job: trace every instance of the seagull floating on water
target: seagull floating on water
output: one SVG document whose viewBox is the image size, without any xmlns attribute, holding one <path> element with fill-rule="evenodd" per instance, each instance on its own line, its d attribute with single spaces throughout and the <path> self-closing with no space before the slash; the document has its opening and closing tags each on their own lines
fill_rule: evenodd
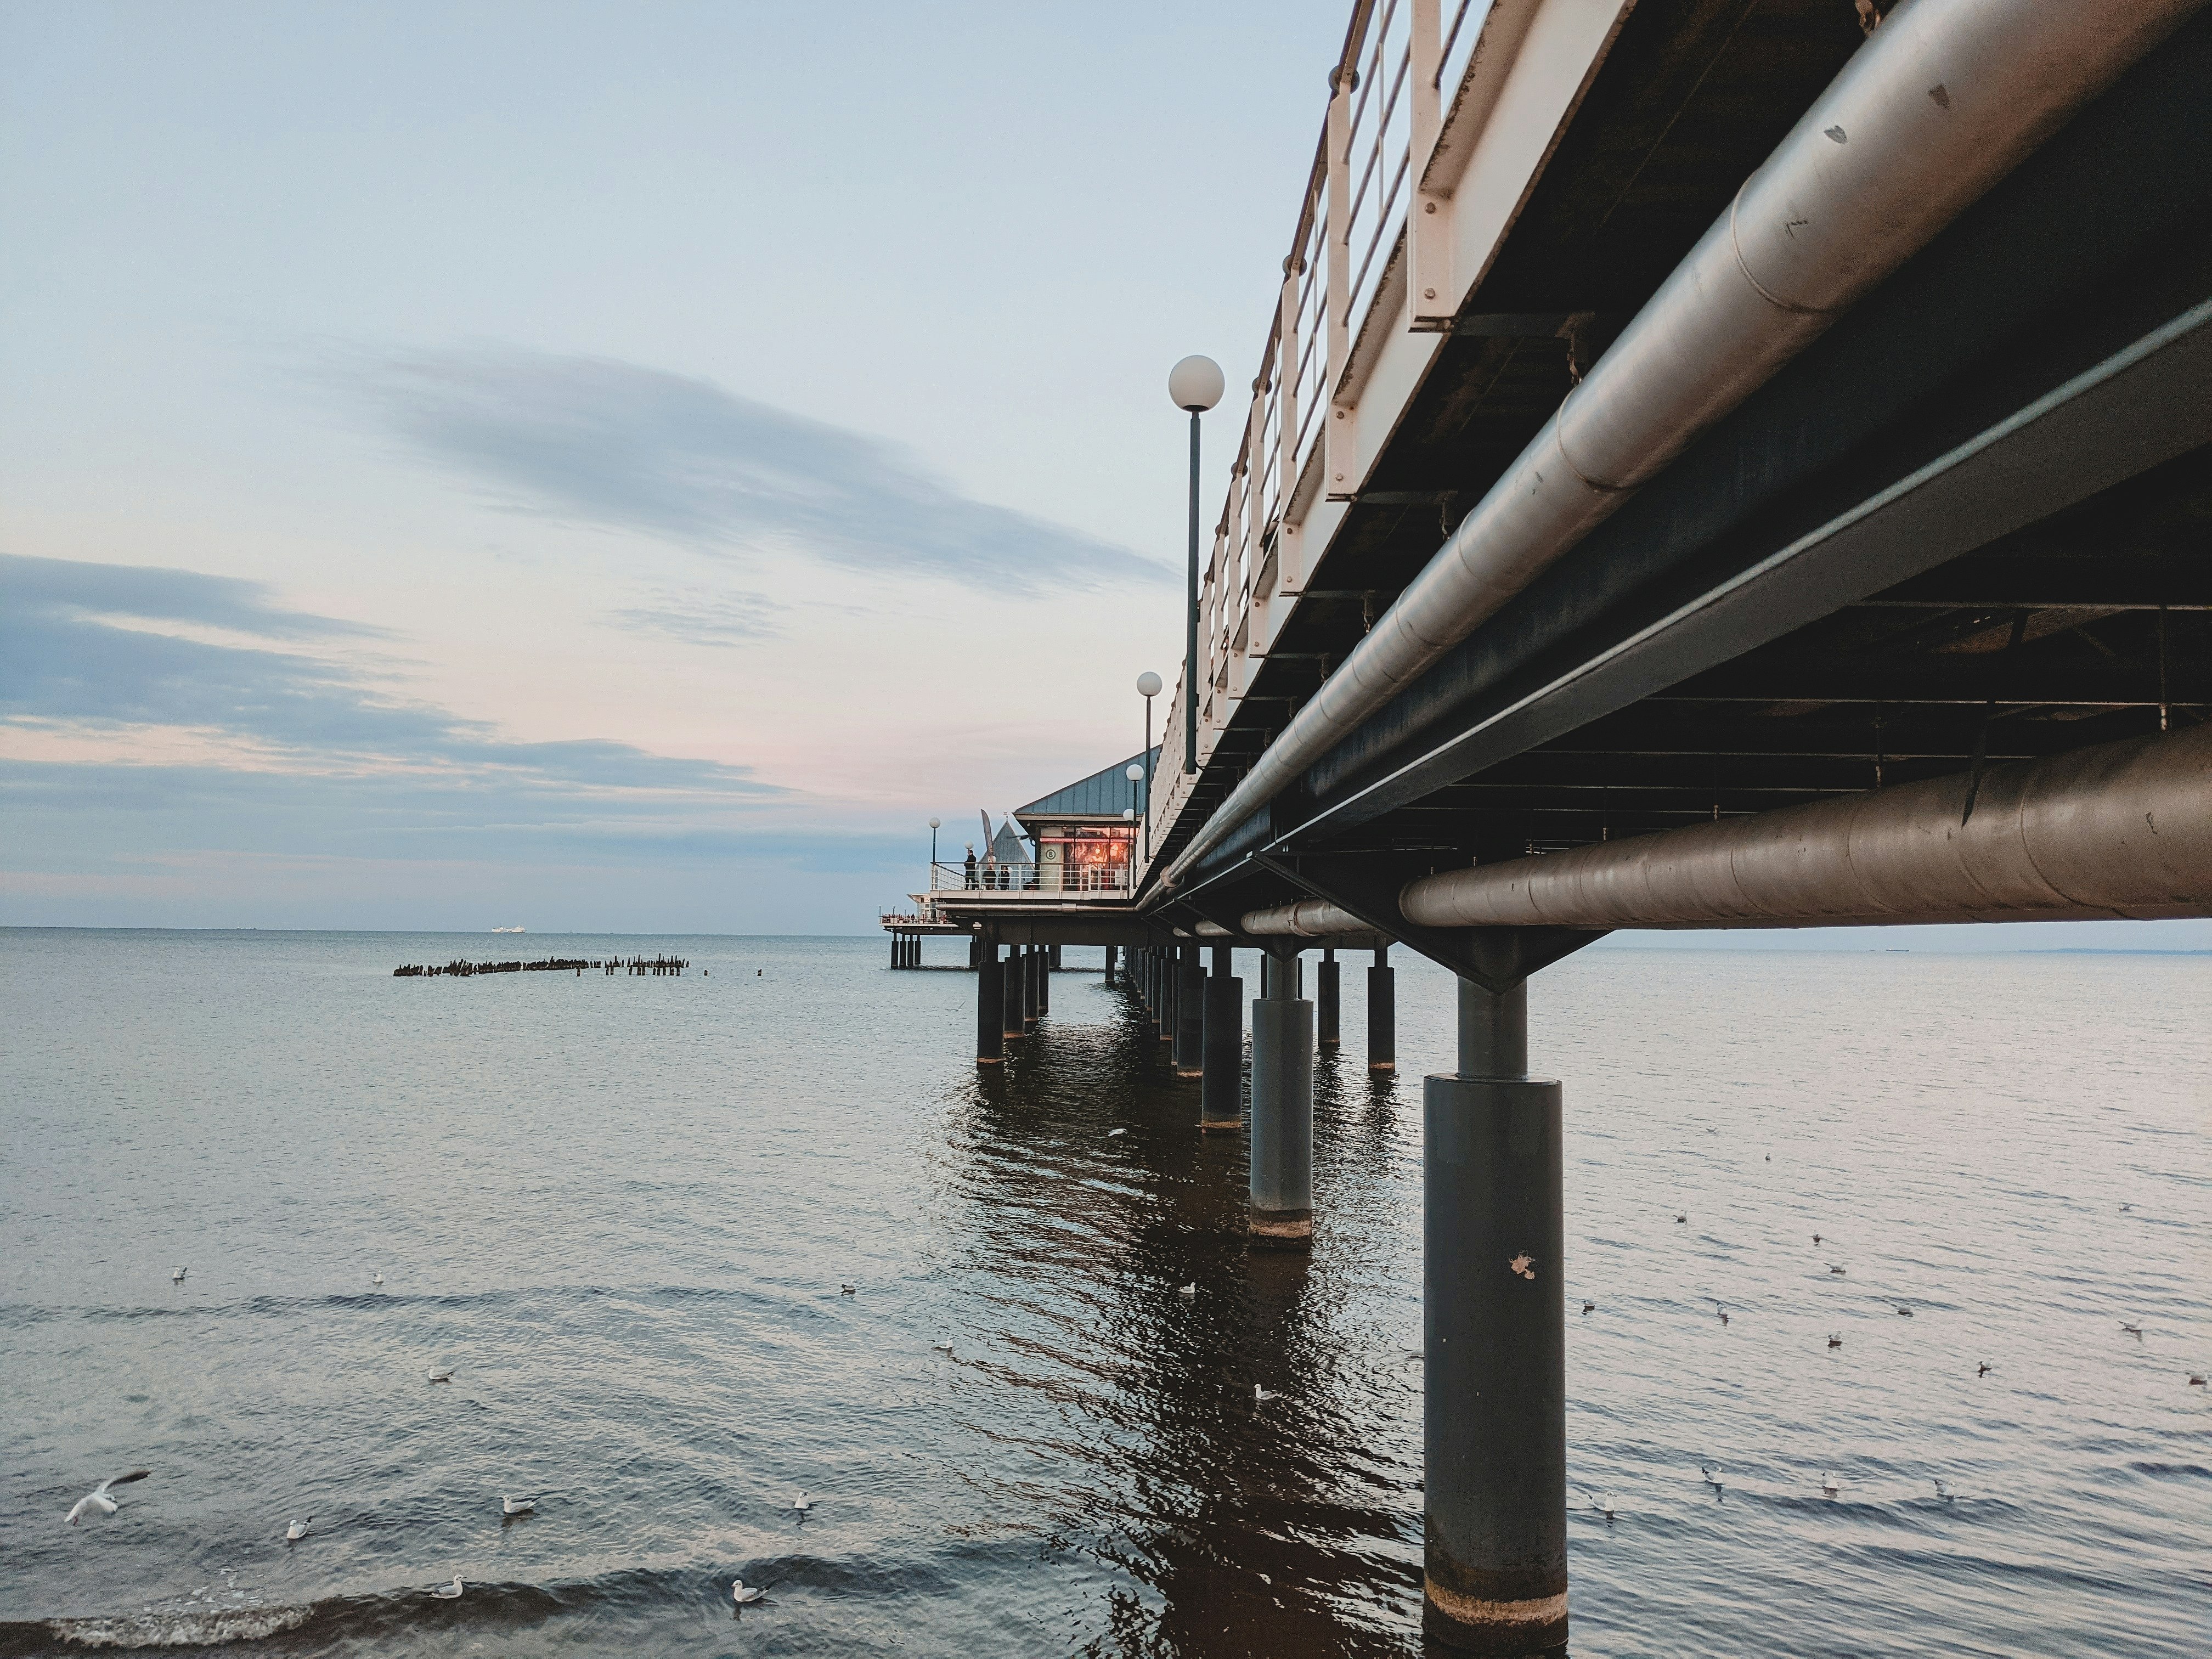
<svg viewBox="0 0 2212 1659">
<path fill-rule="evenodd" d="M 189 1271 L 188 1267 L 179 1266 L 173 1270 L 172 1276 L 173 1284 L 183 1285 Z"/>
<path fill-rule="evenodd" d="M 1942 1478 L 1937 1476 L 1933 1482 L 1936 1496 L 1942 1500 L 1949 1501 L 1955 1498 L 1955 1493 Z"/>
<path fill-rule="evenodd" d="M 1838 1484 L 1831 1474 L 1823 1471 L 1820 1480 L 1820 1488 L 1826 1496 L 1832 1498 L 1836 1496 L 1839 1490 Z"/>
<path fill-rule="evenodd" d="M 442 1367 L 432 1370 L 428 1375 L 428 1381 L 432 1383 L 449 1383 L 453 1378 L 450 1368 Z"/>
<path fill-rule="evenodd" d="M 149 1477 L 150 1470 L 139 1469 L 103 1481 L 72 1507 L 66 1517 L 66 1524 L 76 1526 L 87 1513 L 94 1512 L 103 1516 L 113 1516 L 118 1506 L 116 1501 L 106 1495 L 112 1487 L 141 1480 Z"/>
<path fill-rule="evenodd" d="M 2207 1379 L 2203 1374 L 2191 1373 L 2187 1377 L 2188 1386 L 2207 1386 Z"/>
<path fill-rule="evenodd" d="M 1178 1294 L 1188 1297 L 1194 1297 L 1197 1292 L 1197 1282 L 1194 1281 L 1178 1289 Z"/>
<path fill-rule="evenodd" d="M 285 1536 L 288 1542 L 297 1542 L 307 1536 L 313 1517 L 311 1514 L 306 1520 L 293 1522 L 288 1527 Z"/>
<path fill-rule="evenodd" d="M 767 1590 L 763 1587 L 748 1585 L 739 1577 L 732 1583 L 732 1599 L 734 1603 L 740 1606 L 756 1603 L 764 1599 Z"/>
<path fill-rule="evenodd" d="M 1112 1138 L 1124 1134 L 1127 1130 L 1123 1127 L 1115 1127 L 1107 1132 L 1107 1138 Z"/>
<path fill-rule="evenodd" d="M 2141 1337 L 2142 1334 L 2142 1329 L 2139 1325 L 2131 1322 L 2123 1322 L 2120 1327 L 2124 1333 Z"/>
<path fill-rule="evenodd" d="M 1705 1483 L 1718 1490 L 1723 1486 L 1722 1471 L 1717 1464 L 1707 1462 L 1700 1465 L 1701 1474 Z"/>
<path fill-rule="evenodd" d="M 501 1501 L 503 1515 L 508 1516 L 534 1513 L 537 1500 L 533 1498 L 518 1498 L 503 1495 Z"/>
<path fill-rule="evenodd" d="M 845 1296 L 852 1296 L 856 1294 L 856 1288 L 852 1283 L 841 1283 L 840 1294 Z"/>
<path fill-rule="evenodd" d="M 1910 1317 L 1913 1316 L 1913 1310 L 1908 1306 L 1902 1304 L 1898 1304 L 1896 1310 L 1900 1316 Z"/>
<path fill-rule="evenodd" d="M 1279 1397 L 1276 1392 L 1267 1389 L 1263 1385 L 1255 1382 L 1254 1395 L 1255 1403 L 1263 1403 Z"/>
<path fill-rule="evenodd" d="M 1582 1306 L 1582 1313 L 1585 1315 L 1594 1310 L 1596 1305 L 1594 1301 L 1585 1300 Z"/>
<path fill-rule="evenodd" d="M 813 1505 L 807 1492 L 802 1491 L 792 1504 L 791 1508 L 803 1515 L 811 1511 Z"/>
<path fill-rule="evenodd" d="M 1842 1339 L 1839 1334 L 1831 1334 L 1827 1340 L 1827 1346 L 1832 1349 L 1842 1346 Z"/>
<path fill-rule="evenodd" d="M 1820 1245 L 1823 1241 L 1821 1234 L 1814 1233 L 1812 1237 L 1813 1241 L 1816 1246 Z"/>
<path fill-rule="evenodd" d="M 450 1585 L 436 1587 L 432 1593 L 437 1599 L 457 1599 L 462 1595 L 464 1588 L 462 1578 L 458 1574 Z"/>
<path fill-rule="evenodd" d="M 1729 1323 L 1729 1317 L 1725 1309 L 1717 1304 L 1717 1311 L 1720 1322 L 1725 1327 Z"/>
<path fill-rule="evenodd" d="M 1607 1498 L 1595 1501 L 1593 1507 L 1610 1523 L 1615 1517 L 1615 1506 L 1613 1498 Z"/>
<path fill-rule="evenodd" d="M 1687 1219 L 1686 1212 L 1678 1212 L 1674 1218 L 1675 1223 L 1679 1224 L 1686 1223 Z"/>
<path fill-rule="evenodd" d="M 1978 1377 L 1990 1373 L 1994 1369 L 1987 1361 L 1978 1363 L 1977 1374 Z"/>
<path fill-rule="evenodd" d="M 1834 1275 L 1844 1275 L 1847 1270 L 1843 1266 L 1833 1264 L 1828 1264 L 1828 1272 Z"/>
<path fill-rule="evenodd" d="M 949 1340 L 939 1340 L 933 1345 L 933 1350 L 949 1354 L 953 1352 L 953 1343 Z"/>
<path fill-rule="evenodd" d="M 374 1286 L 380 1287 L 385 1284 L 385 1276 L 380 1272 L 374 1273 L 372 1282 Z"/>
</svg>

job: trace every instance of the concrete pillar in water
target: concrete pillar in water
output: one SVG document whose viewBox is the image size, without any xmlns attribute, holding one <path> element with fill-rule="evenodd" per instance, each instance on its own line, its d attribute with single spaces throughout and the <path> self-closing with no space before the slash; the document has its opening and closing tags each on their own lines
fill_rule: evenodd
<svg viewBox="0 0 2212 1659">
<path fill-rule="evenodd" d="M 990 945 L 976 957 L 977 988 L 976 1060 L 979 1065 L 997 1065 L 1004 1060 L 1002 970 L 996 945 Z"/>
<path fill-rule="evenodd" d="M 1340 1046 L 1340 968 L 1333 948 L 1324 948 L 1322 961 L 1317 969 L 1317 1048 L 1334 1048 Z"/>
<path fill-rule="evenodd" d="M 1001 976 L 1001 1027 L 1004 1038 L 1018 1041 L 1024 1034 L 1021 991 L 1022 963 L 1018 948 L 1010 948 Z"/>
<path fill-rule="evenodd" d="M 1058 946 L 1046 946 L 1040 949 L 1038 965 L 1038 1012 L 1041 1018 L 1049 1017 L 1052 985 L 1051 975 L 1057 963 Z"/>
<path fill-rule="evenodd" d="M 1458 986 L 1459 1069 L 1425 1079 L 1425 1636 L 1448 1646 L 1482 1655 L 1530 1655 L 1560 1651 L 1567 1639 L 1561 1085 L 1527 1076 L 1526 984 L 1498 994 L 1462 978 Z"/>
<path fill-rule="evenodd" d="M 894 970 L 902 966 L 902 937 L 895 933 L 890 937 L 890 965 Z"/>
<path fill-rule="evenodd" d="M 1155 972 L 1158 1002 L 1156 1006 L 1157 1035 L 1159 1041 L 1172 1044 L 1176 1034 L 1177 978 L 1176 971 L 1176 953 L 1173 947 L 1164 947 L 1158 951 Z"/>
<path fill-rule="evenodd" d="M 1298 997 L 1299 976 L 1296 951 L 1269 951 L 1263 974 L 1264 994 L 1252 1004 L 1253 1021 L 1249 1245 L 1255 1249 L 1308 1250 L 1312 1236 L 1311 1158 L 1313 1004 Z"/>
<path fill-rule="evenodd" d="M 1104 963 L 1103 982 L 1108 988 L 1113 987 L 1115 981 L 1117 948 L 1110 945 L 1104 947 Z"/>
<path fill-rule="evenodd" d="M 1200 1098 L 1200 1127 L 1201 1133 L 1232 1133 L 1242 1127 L 1243 1056 L 1243 1044 L 1241 980 L 1232 975 L 1233 958 L 1230 945 L 1212 946 L 1212 971 L 1205 982 L 1203 1009 L 1203 1076 Z"/>
<path fill-rule="evenodd" d="M 1025 1030 L 1035 1026 L 1038 1017 L 1037 1000 L 1036 951 L 1034 946 L 1024 946 L 1022 952 L 1021 996 L 1020 1012 Z"/>
<path fill-rule="evenodd" d="M 1389 966 L 1387 945 L 1376 947 L 1374 964 L 1367 972 L 1368 1067 L 1370 1072 L 1395 1072 L 1394 970 Z"/>
<path fill-rule="evenodd" d="M 1204 1000 L 1206 979 L 1200 947 L 1194 943 L 1181 946 L 1177 968 L 1176 1019 L 1172 1060 L 1177 1077 L 1200 1078 L 1204 1071 Z"/>
</svg>

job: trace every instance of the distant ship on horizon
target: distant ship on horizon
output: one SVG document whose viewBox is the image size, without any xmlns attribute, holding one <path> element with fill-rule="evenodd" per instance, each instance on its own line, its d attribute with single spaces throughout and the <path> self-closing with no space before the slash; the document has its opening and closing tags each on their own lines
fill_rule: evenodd
<svg viewBox="0 0 2212 1659">
<path fill-rule="evenodd" d="M 525 933 L 527 929 L 520 926 L 504 927 L 495 927 L 490 931 L 495 933 L 514 933 L 518 934 Z"/>
</svg>

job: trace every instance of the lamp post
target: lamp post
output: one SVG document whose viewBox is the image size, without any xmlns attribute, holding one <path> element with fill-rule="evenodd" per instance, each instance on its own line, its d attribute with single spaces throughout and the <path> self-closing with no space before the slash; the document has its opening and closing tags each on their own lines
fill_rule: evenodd
<svg viewBox="0 0 2212 1659">
<path fill-rule="evenodd" d="M 927 822 L 932 831 L 931 858 L 930 861 L 933 873 L 938 860 L 938 833 L 941 821 L 938 817 L 932 816 Z"/>
<path fill-rule="evenodd" d="M 1142 776 L 1145 786 L 1144 797 L 1146 810 L 1144 814 L 1146 856 L 1149 857 L 1149 800 L 1153 749 L 1152 700 L 1161 691 L 1163 684 L 1158 673 L 1147 671 L 1139 674 L 1136 682 L 1136 690 L 1146 701 L 1146 724 L 1144 748 L 1142 753 Z"/>
<path fill-rule="evenodd" d="M 1141 788 L 1146 771 L 1142 765 L 1133 763 L 1127 768 L 1125 775 L 1133 785 L 1133 803 L 1142 800 Z M 1124 810 L 1124 818 L 1133 823 L 1139 815 L 1136 805 Z M 1149 853 L 1148 826 L 1147 822 L 1146 856 Z"/>
<path fill-rule="evenodd" d="M 1169 391 L 1175 405 L 1189 412 L 1188 550 L 1187 592 L 1187 652 L 1183 683 L 1186 702 L 1186 748 L 1184 771 L 1196 772 L 1196 734 L 1199 597 L 1200 415 L 1218 403 L 1225 386 L 1221 369 L 1210 358 L 1193 355 L 1178 362 L 1170 372 Z"/>
</svg>

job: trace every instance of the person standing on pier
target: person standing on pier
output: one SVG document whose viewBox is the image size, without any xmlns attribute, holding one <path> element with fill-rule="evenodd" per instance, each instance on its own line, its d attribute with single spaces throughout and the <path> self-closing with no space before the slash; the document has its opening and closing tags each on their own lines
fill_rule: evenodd
<svg viewBox="0 0 2212 1659">
<path fill-rule="evenodd" d="M 964 887 L 969 890 L 975 890 L 977 884 L 976 878 L 977 860 L 973 844 L 968 843 L 965 849 L 964 871 Z"/>
</svg>

